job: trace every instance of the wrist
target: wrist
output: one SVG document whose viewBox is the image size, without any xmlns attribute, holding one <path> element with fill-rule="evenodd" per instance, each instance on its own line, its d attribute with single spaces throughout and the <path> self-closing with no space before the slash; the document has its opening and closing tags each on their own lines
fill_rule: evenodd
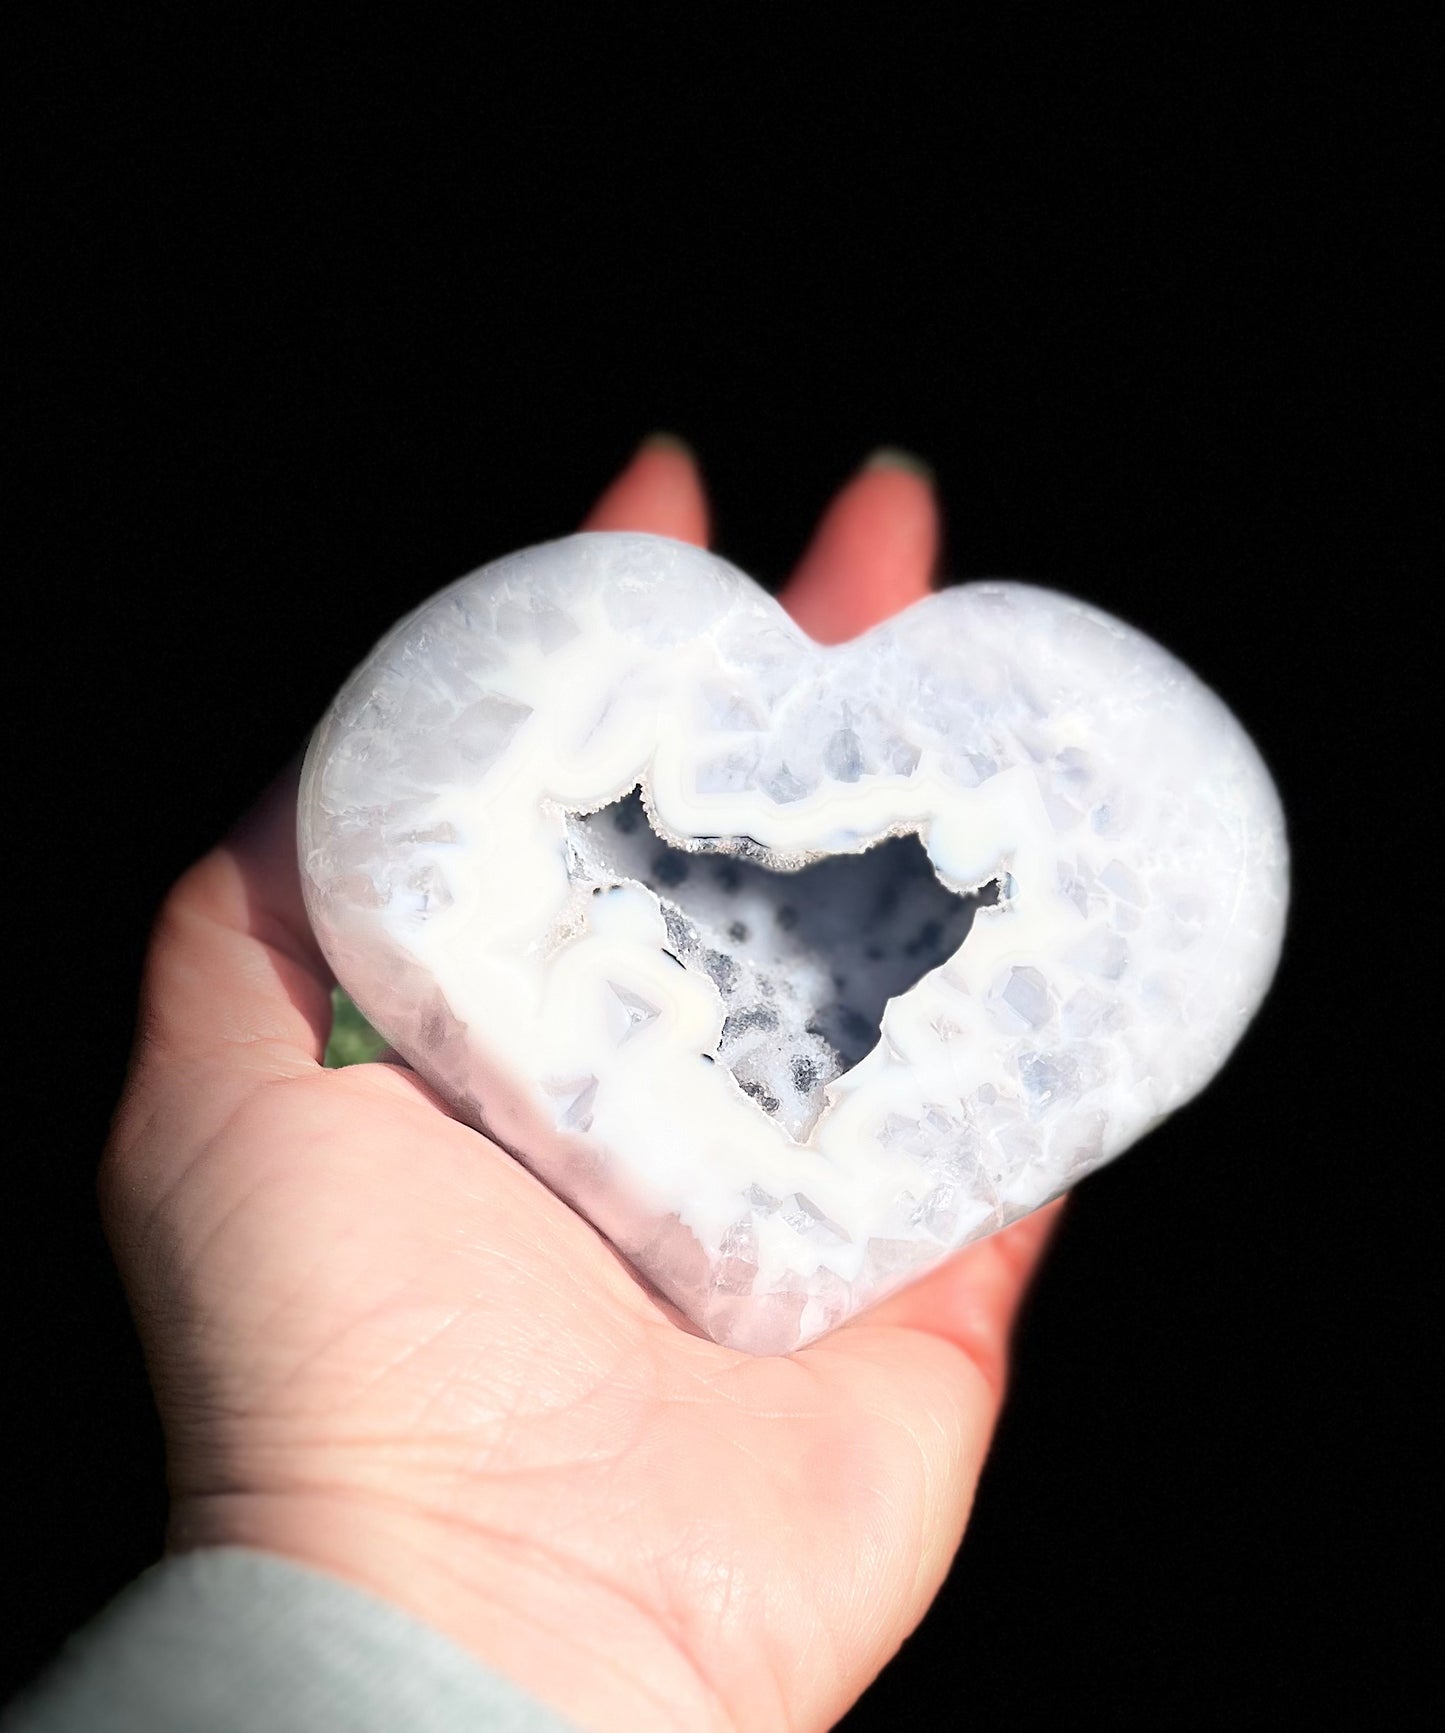
<svg viewBox="0 0 1445 1733">
<path fill-rule="evenodd" d="M 689 1733 L 733 1733 L 735 1722 L 680 1640 L 628 1592 L 601 1581 L 564 1553 L 508 1535 L 476 1532 L 472 1527 L 346 1493 L 329 1497 L 309 1491 L 293 1495 L 228 1493 L 181 1499 L 172 1510 L 167 1549 L 174 1553 L 223 1544 L 271 1552 L 369 1591 L 449 1637 L 485 1665 L 585 1728 L 687 1729 Z"/>
</svg>

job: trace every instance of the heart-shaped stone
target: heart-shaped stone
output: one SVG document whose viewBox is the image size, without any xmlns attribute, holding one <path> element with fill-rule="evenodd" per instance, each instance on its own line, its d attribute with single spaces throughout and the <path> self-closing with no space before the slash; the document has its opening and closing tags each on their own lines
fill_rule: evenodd
<svg viewBox="0 0 1445 1733">
<path fill-rule="evenodd" d="M 394 628 L 347 683 L 313 738 L 302 783 L 299 854 L 312 924 L 339 980 L 386 1039 L 469 1121 L 512 1152 L 594 1224 L 708 1335 L 751 1352 L 784 1352 L 812 1339 L 966 1244 L 1033 1210 L 1124 1148 L 1201 1088 L 1221 1066 L 1265 992 L 1277 959 L 1287 897 L 1287 854 L 1277 795 L 1253 745 L 1221 701 L 1153 641 L 1078 601 L 1021 583 L 976 583 L 932 596 L 850 644 L 818 647 L 748 578 L 702 549 L 639 534 L 584 534 L 505 558 L 444 589 Z"/>
</svg>

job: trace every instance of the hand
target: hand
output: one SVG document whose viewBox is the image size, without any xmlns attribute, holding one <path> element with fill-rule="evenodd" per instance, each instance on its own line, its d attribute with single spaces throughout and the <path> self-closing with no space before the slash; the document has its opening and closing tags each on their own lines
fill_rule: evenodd
<svg viewBox="0 0 1445 1733">
<path fill-rule="evenodd" d="M 146 971 L 136 1052 L 102 1171 L 102 1205 L 145 1346 L 168 1444 L 172 1549 L 231 1543 L 266 1548 L 362 1585 L 418 1615 L 585 1727 L 767 1730 L 827 1727 L 848 1708 L 923 1615 L 956 1550 L 999 1405 L 1010 1322 L 1053 1215 L 1046 1211 L 958 1255 L 933 1275 L 795 1356 L 756 1360 L 683 1332 L 594 1231 L 505 1153 L 453 1118 L 408 1068 L 382 1063 L 323 1070 L 331 979 L 307 929 L 294 859 L 295 775 L 175 886 L 158 918 Z M 938 534 L 929 486 L 899 465 L 870 465 L 831 504 L 783 599 L 816 638 L 845 638 L 926 593 Z M 698 473 L 682 449 L 649 443 L 596 506 L 588 525 L 706 539 L 706 507 Z"/>
</svg>

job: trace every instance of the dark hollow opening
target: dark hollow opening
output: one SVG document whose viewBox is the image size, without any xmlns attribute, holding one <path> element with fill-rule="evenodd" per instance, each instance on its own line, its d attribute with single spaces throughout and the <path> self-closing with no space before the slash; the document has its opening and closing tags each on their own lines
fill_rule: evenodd
<svg viewBox="0 0 1445 1733">
<path fill-rule="evenodd" d="M 568 816 L 572 847 L 601 882 L 632 878 L 654 890 L 663 905 L 671 950 L 685 966 L 708 973 L 722 995 L 727 1014 L 718 1056 L 747 1092 L 801 1136 L 821 1105 L 824 1085 L 859 1061 L 877 1042 L 886 1001 L 905 992 L 960 947 L 979 908 L 998 901 L 997 883 L 965 897 L 941 884 L 915 834 L 889 839 L 859 855 L 835 855 L 795 871 L 778 871 L 709 843 L 694 851 L 672 847 L 653 831 L 637 791 L 588 817 Z"/>
</svg>

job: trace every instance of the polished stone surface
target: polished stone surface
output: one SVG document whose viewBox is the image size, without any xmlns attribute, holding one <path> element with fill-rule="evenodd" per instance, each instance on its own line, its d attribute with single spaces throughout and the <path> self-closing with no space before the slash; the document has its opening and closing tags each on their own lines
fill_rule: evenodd
<svg viewBox="0 0 1445 1733">
<path fill-rule="evenodd" d="M 1288 892 L 1287 850 L 1276 792 L 1251 742 L 1218 698 L 1152 640 L 1078 601 L 1019 583 L 975 583 L 930 597 L 849 645 L 814 645 L 752 581 L 703 550 L 642 534 L 584 534 L 505 558 L 445 589 L 393 629 L 346 685 L 314 737 L 303 778 L 299 846 L 309 912 L 339 980 L 379 1030 L 468 1120 L 500 1141 L 595 1224 L 706 1333 L 750 1352 L 786 1352 L 1075 1183 L 1201 1089 L 1226 1059 L 1266 990 L 1277 959 Z"/>
</svg>

